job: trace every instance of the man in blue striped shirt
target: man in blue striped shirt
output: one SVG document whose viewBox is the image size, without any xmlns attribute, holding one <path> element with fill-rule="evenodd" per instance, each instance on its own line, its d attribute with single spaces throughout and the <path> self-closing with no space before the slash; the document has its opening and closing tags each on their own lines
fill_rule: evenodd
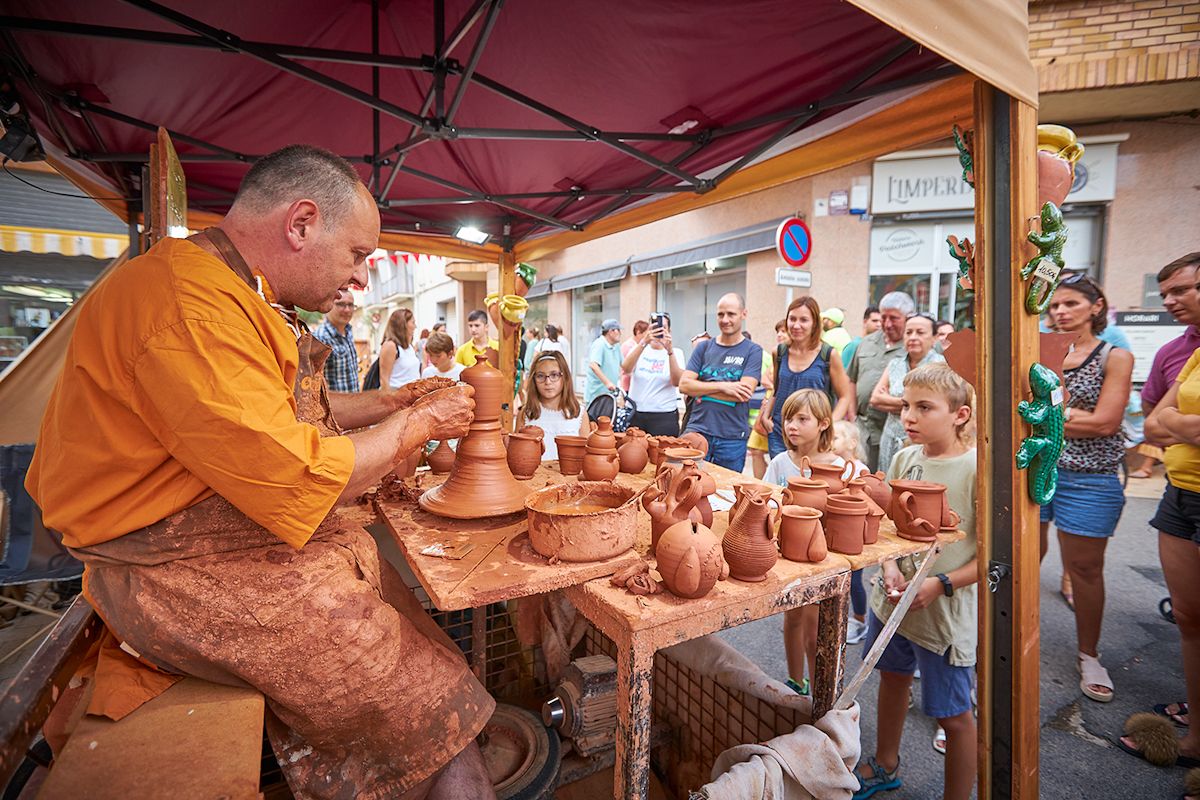
<svg viewBox="0 0 1200 800">
<path fill-rule="evenodd" d="M 324 374 L 329 390 L 335 392 L 359 392 L 358 356 L 353 337 L 353 331 L 350 323 L 355 307 L 355 302 L 349 292 L 342 292 L 336 299 L 333 307 L 322 322 L 312 332 L 314 337 L 331 347 L 332 351 L 324 366 Z"/>
</svg>

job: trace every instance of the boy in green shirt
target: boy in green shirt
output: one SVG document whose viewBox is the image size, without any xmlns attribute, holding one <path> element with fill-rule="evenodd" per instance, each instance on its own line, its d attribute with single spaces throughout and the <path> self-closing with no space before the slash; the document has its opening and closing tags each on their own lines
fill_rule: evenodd
<svg viewBox="0 0 1200 800">
<path fill-rule="evenodd" d="M 905 376 L 901 419 L 910 442 L 915 443 L 896 454 L 889 469 L 888 479 L 924 480 L 946 485 L 949 505 L 960 517 L 965 539 L 945 546 L 920 588 L 911 607 L 876 667 L 880 672 L 876 753 L 858 766 L 860 788 L 853 797 L 857 800 L 900 787 L 899 768 L 901 738 L 915 670 L 920 668 L 922 708 L 927 715 L 936 718 L 946 734 L 944 799 L 965 800 L 970 796 L 976 773 L 976 726 L 972 708 L 971 693 L 977 641 L 975 499 L 976 454 L 963 432 L 973 416 L 972 389 L 945 364 L 920 365 Z M 911 556 L 883 563 L 881 581 L 872 588 L 866 649 L 871 647 L 918 568 Z"/>
</svg>

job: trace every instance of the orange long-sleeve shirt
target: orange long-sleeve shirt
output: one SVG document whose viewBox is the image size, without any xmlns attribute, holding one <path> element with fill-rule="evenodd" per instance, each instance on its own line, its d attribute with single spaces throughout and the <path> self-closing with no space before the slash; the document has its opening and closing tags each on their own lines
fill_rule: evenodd
<svg viewBox="0 0 1200 800">
<path fill-rule="evenodd" d="M 190 242 L 165 238 L 146 254 L 118 267 L 85 297 L 61 373 L 47 409 L 25 486 L 43 511 L 46 525 L 63 533 L 67 546 L 80 547 L 107 541 L 158 521 L 217 493 L 291 546 L 302 547 L 331 508 L 348 481 L 354 465 L 354 446 L 347 437 L 320 437 L 315 427 L 297 421 L 293 386 L 299 363 L 295 335 L 278 313 L 221 261 Z"/>
</svg>

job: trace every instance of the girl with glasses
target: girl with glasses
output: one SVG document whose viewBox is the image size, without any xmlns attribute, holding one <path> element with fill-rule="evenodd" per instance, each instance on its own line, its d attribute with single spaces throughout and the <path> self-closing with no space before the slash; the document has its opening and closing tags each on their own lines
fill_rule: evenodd
<svg viewBox="0 0 1200 800">
<path fill-rule="evenodd" d="M 562 435 L 587 435 L 590 429 L 587 418 L 574 391 L 572 378 L 565 357 L 561 352 L 551 351 L 542 353 L 536 357 L 525 381 L 523 404 L 517 423 L 517 431 L 526 425 L 534 425 L 543 429 L 545 452 L 542 460 L 557 460 L 557 445 L 554 437 Z"/>
</svg>

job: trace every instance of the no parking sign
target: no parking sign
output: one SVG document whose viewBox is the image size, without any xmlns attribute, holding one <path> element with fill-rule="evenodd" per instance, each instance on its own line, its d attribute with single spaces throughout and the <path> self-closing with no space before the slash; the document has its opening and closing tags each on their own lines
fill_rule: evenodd
<svg viewBox="0 0 1200 800">
<path fill-rule="evenodd" d="M 805 223 L 797 218 L 787 218 L 779 226 L 776 233 L 777 251 L 782 259 L 789 265 L 793 267 L 800 267 L 808 260 L 812 247 L 812 239 L 811 234 Z"/>
</svg>

